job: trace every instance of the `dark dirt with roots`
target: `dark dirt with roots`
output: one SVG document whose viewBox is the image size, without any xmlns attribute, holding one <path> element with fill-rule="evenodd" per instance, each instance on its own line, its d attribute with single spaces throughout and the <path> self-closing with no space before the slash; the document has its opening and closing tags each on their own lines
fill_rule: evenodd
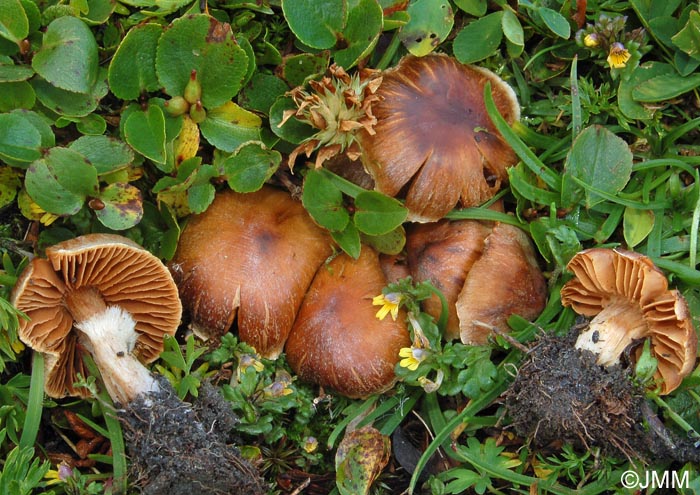
<svg viewBox="0 0 700 495">
<path fill-rule="evenodd" d="M 266 492 L 265 486 L 256 469 L 240 456 L 239 452 L 231 443 L 231 433 L 238 420 L 229 406 L 213 386 L 206 384 L 201 387 L 196 401 L 192 405 L 180 400 L 166 379 L 160 379 L 162 391 L 145 397 L 139 397 L 120 412 L 130 464 L 130 477 L 144 495 L 261 494 Z"/>
<path fill-rule="evenodd" d="M 543 336 L 533 347 L 519 370 L 516 378 L 503 397 L 514 431 L 537 447 L 554 446 L 570 442 L 577 450 L 588 450 L 597 446 L 603 454 L 649 463 L 665 461 L 700 462 L 700 452 L 689 439 L 683 438 L 666 428 L 652 410 L 644 395 L 644 390 L 633 384 L 629 371 L 618 365 L 604 368 L 596 363 L 596 356 L 589 351 L 582 351 L 574 348 L 578 332 L 573 331 L 566 337 Z"/>
</svg>

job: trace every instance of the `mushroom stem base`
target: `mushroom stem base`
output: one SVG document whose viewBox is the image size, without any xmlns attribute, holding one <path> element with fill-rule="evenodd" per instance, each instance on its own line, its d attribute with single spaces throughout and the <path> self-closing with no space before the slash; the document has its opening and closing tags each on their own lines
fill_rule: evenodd
<svg viewBox="0 0 700 495">
<path fill-rule="evenodd" d="M 131 402 L 138 396 L 158 391 L 160 386 L 154 377 L 132 353 L 136 343 L 137 335 L 133 318 L 124 310 L 115 306 L 109 306 L 103 311 L 83 321 L 76 323 L 76 327 L 81 333 L 81 342 L 92 355 L 100 371 L 107 390 L 110 396 L 116 403 L 127 404 Z"/>
</svg>

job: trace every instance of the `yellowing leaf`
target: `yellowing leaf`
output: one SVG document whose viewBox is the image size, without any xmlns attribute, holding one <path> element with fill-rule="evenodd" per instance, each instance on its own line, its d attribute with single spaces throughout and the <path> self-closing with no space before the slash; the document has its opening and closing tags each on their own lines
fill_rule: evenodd
<svg viewBox="0 0 700 495">
<path fill-rule="evenodd" d="M 174 142 L 175 164 L 176 168 L 185 160 L 194 157 L 198 150 L 200 142 L 200 133 L 197 124 L 187 115 L 185 115 L 180 133 Z"/>
</svg>

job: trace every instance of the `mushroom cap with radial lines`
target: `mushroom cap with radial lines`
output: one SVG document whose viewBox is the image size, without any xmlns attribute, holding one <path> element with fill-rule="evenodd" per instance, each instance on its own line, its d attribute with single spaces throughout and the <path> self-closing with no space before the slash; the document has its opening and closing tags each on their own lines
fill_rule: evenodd
<svg viewBox="0 0 700 495">
<path fill-rule="evenodd" d="M 376 189 L 388 195 L 405 197 L 410 221 L 428 222 L 438 220 L 458 204 L 464 207 L 476 206 L 491 198 L 507 178 L 507 168 L 517 163 L 517 156 L 495 128 L 487 113 L 483 99 L 485 84 L 489 83 L 498 111 L 509 124 L 519 119 L 520 108 L 513 90 L 495 74 L 484 68 L 462 64 L 448 56 L 434 54 L 423 57 L 405 56 L 396 68 L 383 73 L 382 83 L 376 93 L 379 98 L 373 105 L 373 113 L 377 120 L 372 133 L 364 132 L 360 134 L 363 164 L 376 183 Z"/>
<path fill-rule="evenodd" d="M 651 342 L 651 353 L 658 361 L 656 377 L 662 379 L 661 394 L 668 394 L 679 386 L 681 382 L 694 368 L 697 352 L 697 337 L 686 301 L 678 291 L 668 289 L 667 277 L 646 256 L 633 252 L 600 248 L 594 248 L 580 252 L 574 256 L 566 268 L 575 275 L 561 290 L 562 305 L 570 306 L 579 314 L 593 318 L 588 329 L 579 336 L 576 346 L 598 354 L 598 363 L 607 366 L 619 362 L 620 355 L 634 345 L 638 345 L 637 354 L 641 351 L 640 341 L 648 337 Z"/>
<path fill-rule="evenodd" d="M 72 387 L 77 380 L 77 373 L 87 377 L 82 360 L 83 347 L 78 344 L 78 335 L 74 329 L 77 322 L 67 307 L 67 299 L 97 293 L 107 306 L 117 306 L 128 312 L 135 322 L 135 329 L 138 334 L 133 353 L 142 362 L 151 362 L 158 357 L 163 348 L 163 338 L 165 334 L 173 335 L 179 325 L 182 311 L 176 287 L 167 269 L 158 258 L 134 242 L 122 236 L 109 234 L 89 234 L 46 248 L 46 259 L 35 258 L 21 275 L 13 291 L 12 301 L 16 308 L 26 313 L 30 320 L 20 320 L 19 336 L 23 342 L 46 356 L 46 391 L 50 396 L 83 395 L 88 392 Z"/>
</svg>

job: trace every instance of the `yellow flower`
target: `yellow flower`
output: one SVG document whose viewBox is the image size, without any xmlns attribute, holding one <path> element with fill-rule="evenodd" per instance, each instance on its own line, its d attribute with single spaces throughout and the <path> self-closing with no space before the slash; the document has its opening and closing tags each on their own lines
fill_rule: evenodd
<svg viewBox="0 0 700 495">
<path fill-rule="evenodd" d="M 382 306 L 376 314 L 377 319 L 383 320 L 389 312 L 390 313 L 394 322 L 397 318 L 400 304 L 402 297 L 400 293 L 393 293 L 382 294 L 373 298 L 372 304 Z"/>
<path fill-rule="evenodd" d="M 624 68 L 632 55 L 629 52 L 624 46 L 621 42 L 614 42 L 611 46 L 607 60 L 608 63 L 611 68 Z"/>
<path fill-rule="evenodd" d="M 54 485 L 65 482 L 67 478 L 71 477 L 74 474 L 70 466 L 64 462 L 61 462 L 55 470 L 48 470 L 44 476 L 44 479 L 48 480 L 46 484 L 49 485 Z"/>
<path fill-rule="evenodd" d="M 585 46 L 591 48 L 597 47 L 599 44 L 599 39 L 597 34 L 593 33 L 589 33 L 589 34 L 585 36 L 583 41 Z"/>
<path fill-rule="evenodd" d="M 310 436 L 305 439 L 303 446 L 304 450 L 308 453 L 312 453 L 316 451 L 318 446 L 318 441 L 315 437 L 311 436 Z"/>
<path fill-rule="evenodd" d="M 240 356 L 239 361 L 236 372 L 239 380 L 241 376 L 248 368 L 252 367 L 256 372 L 260 372 L 264 370 L 264 364 L 255 357 L 249 354 L 244 354 Z"/>
<path fill-rule="evenodd" d="M 36 203 L 32 201 L 30 202 L 29 207 L 31 213 L 34 218 L 39 220 L 43 225 L 48 226 L 52 224 L 56 220 L 60 217 L 59 216 L 51 213 L 46 212 L 43 208 Z"/>
<path fill-rule="evenodd" d="M 270 384 L 263 389 L 264 396 L 270 398 L 282 397 L 293 393 L 295 391 L 290 386 L 293 380 L 290 374 L 283 370 L 278 370 L 276 374 L 275 381 Z"/>
<path fill-rule="evenodd" d="M 404 348 L 400 349 L 399 356 L 403 358 L 399 363 L 401 367 L 404 367 L 412 371 L 416 370 L 421 362 L 427 357 L 427 351 L 419 347 L 413 347 L 408 348 Z"/>
</svg>

